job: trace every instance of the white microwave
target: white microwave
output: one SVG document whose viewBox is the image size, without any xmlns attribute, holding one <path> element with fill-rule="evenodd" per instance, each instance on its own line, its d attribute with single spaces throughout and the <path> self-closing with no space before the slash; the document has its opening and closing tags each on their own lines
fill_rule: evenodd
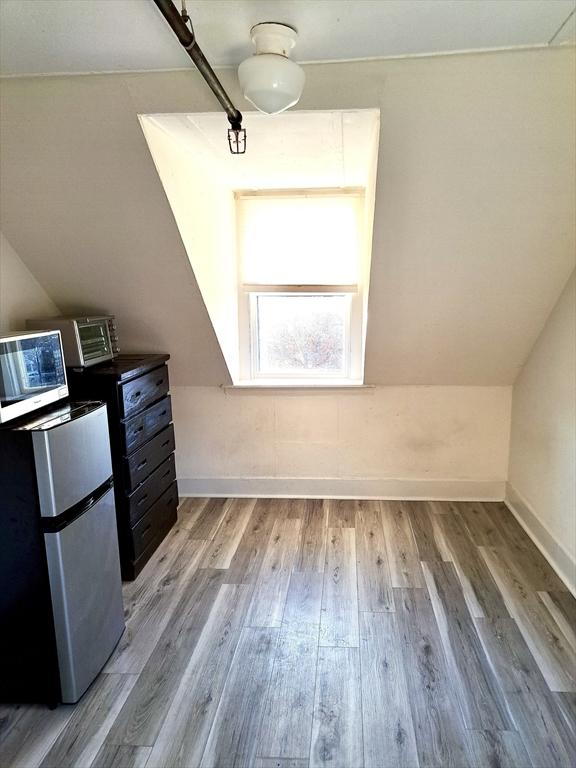
<svg viewBox="0 0 576 768">
<path fill-rule="evenodd" d="M 58 329 L 61 333 L 66 367 L 87 367 L 113 359 L 114 355 L 113 343 L 111 337 L 111 327 L 115 328 L 113 316 L 89 316 L 87 317 L 61 317 L 27 320 L 27 327 L 34 329 Z"/>
<path fill-rule="evenodd" d="M 60 332 L 55 330 L 47 332 L 21 332 L 0 336 L 0 424 L 21 416 L 69 396 Z"/>
</svg>

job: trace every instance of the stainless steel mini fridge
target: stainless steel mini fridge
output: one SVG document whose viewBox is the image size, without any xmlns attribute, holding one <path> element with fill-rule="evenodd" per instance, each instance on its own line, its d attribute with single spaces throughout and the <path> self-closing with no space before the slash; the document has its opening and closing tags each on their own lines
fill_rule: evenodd
<svg viewBox="0 0 576 768">
<path fill-rule="evenodd" d="M 0 574 L 8 586 L 8 594 L 1 597 L 2 638 L 0 642 L 0 665 L 12 658 L 5 672 L 12 682 L 12 699 L 34 700 L 38 689 L 49 703 L 77 701 L 102 669 L 123 632 L 124 622 L 116 522 L 106 407 L 101 402 L 66 405 L 0 431 Z M 22 693 L 9 668 L 21 671 Z"/>
</svg>

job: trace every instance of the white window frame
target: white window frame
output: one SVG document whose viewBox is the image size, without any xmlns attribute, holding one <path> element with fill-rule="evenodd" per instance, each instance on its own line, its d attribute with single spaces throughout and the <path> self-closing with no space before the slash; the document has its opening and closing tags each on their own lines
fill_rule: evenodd
<svg viewBox="0 0 576 768">
<path fill-rule="evenodd" d="M 275 384 L 280 383 L 304 384 L 308 383 L 315 384 L 329 383 L 340 384 L 359 384 L 363 379 L 363 286 L 360 281 L 356 284 L 344 285 L 316 284 L 312 285 L 296 284 L 265 284 L 243 283 L 239 278 L 238 293 L 240 364 L 240 379 L 243 383 L 251 382 Z M 273 293 L 280 296 L 293 294 L 316 295 L 349 295 L 347 319 L 345 330 L 345 373 L 340 373 L 307 371 L 303 372 L 261 373 L 258 369 L 258 343 L 256 321 L 256 297 L 266 293 Z M 257 196 L 279 197 L 283 195 L 294 196 L 299 194 L 303 197 L 315 195 L 354 195 L 364 198 L 364 190 L 355 189 L 329 190 L 269 190 L 262 190 L 251 192 L 236 192 L 236 197 Z M 241 274 L 240 254 L 238 251 L 238 273 Z M 362 275 L 361 263 L 359 268 Z"/>
</svg>

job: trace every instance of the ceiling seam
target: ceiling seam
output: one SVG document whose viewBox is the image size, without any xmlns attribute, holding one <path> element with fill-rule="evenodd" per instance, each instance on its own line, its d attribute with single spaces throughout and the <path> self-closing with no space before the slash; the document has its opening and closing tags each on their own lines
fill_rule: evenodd
<svg viewBox="0 0 576 768">
<path fill-rule="evenodd" d="M 548 46 L 554 43 L 553 42 L 570 20 L 576 13 L 576 8 L 574 8 L 562 23 L 548 42 Z"/>
<path fill-rule="evenodd" d="M 319 66 L 329 64 L 369 63 L 373 62 L 424 59 L 436 59 L 444 57 L 484 55 L 535 51 L 548 48 L 574 13 L 576 9 L 568 17 L 554 35 L 548 42 L 513 46 L 507 46 L 420 53 L 398 54 L 380 56 L 356 57 L 338 59 L 304 60 L 297 61 L 302 66 Z M 67 71 L 10 73 L 0 71 L 0 80 L 52 77 L 77 77 L 118 75 L 123 76 L 153 73 L 187 72 L 200 76 L 199 72 L 191 67 L 173 67 L 142 69 Z M 213 69 L 217 72 L 226 70 L 233 71 L 237 69 L 237 65 L 233 64 L 214 65 Z"/>
</svg>

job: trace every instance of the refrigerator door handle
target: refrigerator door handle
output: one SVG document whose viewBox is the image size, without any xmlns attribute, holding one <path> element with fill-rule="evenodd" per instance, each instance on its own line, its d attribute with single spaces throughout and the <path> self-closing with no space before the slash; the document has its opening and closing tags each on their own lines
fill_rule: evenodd
<svg viewBox="0 0 576 768">
<path fill-rule="evenodd" d="M 82 515 L 99 502 L 108 492 L 113 486 L 113 478 L 110 477 L 94 491 L 88 496 L 83 499 L 58 516 L 53 518 L 42 518 L 42 529 L 44 533 L 54 533 L 60 531 Z"/>
</svg>

